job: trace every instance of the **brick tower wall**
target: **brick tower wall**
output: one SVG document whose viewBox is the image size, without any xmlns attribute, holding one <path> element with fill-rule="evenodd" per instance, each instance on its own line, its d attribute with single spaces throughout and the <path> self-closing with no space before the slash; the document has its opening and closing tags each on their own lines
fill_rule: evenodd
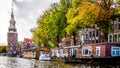
<svg viewBox="0 0 120 68">
<path fill-rule="evenodd" d="M 8 44 L 8 56 L 17 56 L 17 51 L 18 53 L 17 49 L 18 51 L 18 34 L 16 33 L 9 33 L 7 34 L 8 36 L 7 40 Z"/>
</svg>

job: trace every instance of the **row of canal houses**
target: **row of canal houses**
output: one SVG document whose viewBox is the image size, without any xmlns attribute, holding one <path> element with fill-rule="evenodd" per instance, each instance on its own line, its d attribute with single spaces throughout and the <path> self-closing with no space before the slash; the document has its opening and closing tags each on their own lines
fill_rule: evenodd
<svg viewBox="0 0 120 68">
<path fill-rule="evenodd" d="M 104 58 L 108 57 L 107 58 L 111 57 L 120 56 L 120 22 L 116 21 L 113 24 L 114 30 L 110 30 L 108 34 L 108 38 L 106 39 L 102 36 L 104 36 L 102 32 L 100 30 L 96 25 L 92 28 L 87 28 L 85 29 L 83 34 L 78 33 L 77 37 L 75 38 L 76 40 L 76 45 L 74 45 L 74 41 L 72 36 L 67 37 L 62 39 L 60 43 L 58 44 L 59 46 L 59 48 L 54 48 L 50 49 L 45 47 L 36 47 L 32 40 L 28 39 L 24 39 L 24 43 L 22 45 L 22 53 L 23 57 L 30 58 L 38 58 L 39 54 L 40 56 L 40 51 L 50 52 L 53 54 L 50 56 L 55 57 L 66 57 L 83 58 L 90 58 L 94 57 L 99 58 Z"/>
<path fill-rule="evenodd" d="M 110 30 L 108 35 L 108 39 L 106 39 L 102 36 L 104 36 L 103 34 L 100 30 L 96 25 L 92 28 L 85 29 L 85 31 L 83 35 L 83 36 L 78 35 L 77 39 L 76 37 L 77 43 L 77 45 L 73 45 L 74 42 L 72 37 L 67 37 L 67 41 L 66 42 L 66 38 L 63 38 L 61 43 L 58 45 L 61 47 L 52 49 L 52 54 L 53 52 L 52 56 L 63 57 L 68 57 L 83 58 L 89 58 L 93 57 L 100 58 L 104 58 L 108 57 L 107 58 L 111 57 L 120 56 L 120 22 L 116 21 L 115 21 L 113 25 L 114 29 L 115 30 Z M 82 40 L 82 44 L 81 42 L 80 40 Z"/>
</svg>

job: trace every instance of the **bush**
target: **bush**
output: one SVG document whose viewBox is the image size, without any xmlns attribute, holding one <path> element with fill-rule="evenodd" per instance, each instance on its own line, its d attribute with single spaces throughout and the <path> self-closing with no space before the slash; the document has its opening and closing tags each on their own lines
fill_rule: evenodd
<svg viewBox="0 0 120 68">
<path fill-rule="evenodd" d="M 7 46 L 0 46 L 0 53 L 4 53 L 2 52 L 6 53 L 7 51 Z"/>
</svg>

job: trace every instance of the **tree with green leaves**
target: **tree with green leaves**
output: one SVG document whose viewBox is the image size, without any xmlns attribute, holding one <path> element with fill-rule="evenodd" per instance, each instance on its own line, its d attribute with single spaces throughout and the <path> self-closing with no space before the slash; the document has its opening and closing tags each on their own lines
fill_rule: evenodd
<svg viewBox="0 0 120 68">
<path fill-rule="evenodd" d="M 0 46 L 0 53 L 6 53 L 7 51 L 7 46 Z"/>
<path fill-rule="evenodd" d="M 65 29 L 67 25 L 66 20 L 67 22 L 66 14 L 67 12 L 71 1 L 69 0 L 60 0 L 60 3 L 53 3 L 55 4 L 51 5 L 51 8 L 50 8 L 44 12 L 45 13 L 41 16 L 40 17 L 38 20 L 37 24 L 38 26 L 33 32 L 33 38 L 39 46 L 40 45 L 46 46 L 50 44 L 51 43 L 56 44 L 60 42 L 60 39 L 66 35 L 66 33 Z"/>
<path fill-rule="evenodd" d="M 5 53 L 7 52 L 7 46 L 5 46 L 2 48 L 2 52 Z"/>
<path fill-rule="evenodd" d="M 0 45 L 0 53 L 2 53 L 2 47 Z"/>
</svg>

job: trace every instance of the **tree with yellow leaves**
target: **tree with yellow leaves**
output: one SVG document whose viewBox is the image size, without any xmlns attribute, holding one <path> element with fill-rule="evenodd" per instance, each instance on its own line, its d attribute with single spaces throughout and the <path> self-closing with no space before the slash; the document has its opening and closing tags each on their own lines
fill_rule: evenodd
<svg viewBox="0 0 120 68">
<path fill-rule="evenodd" d="M 102 1 L 98 0 L 93 1 L 91 0 L 73 0 L 72 3 L 72 9 L 71 7 L 66 15 L 67 17 L 67 21 L 69 25 L 67 26 L 66 30 L 68 34 L 70 34 L 77 31 L 81 29 L 88 28 L 92 28 L 95 24 L 99 27 L 102 32 L 103 32 L 105 41 L 107 41 L 108 33 L 108 32 L 112 26 L 113 22 L 116 18 L 120 18 L 119 15 L 119 7 L 115 7 L 113 6 L 117 4 L 112 0 L 100 0 Z"/>
</svg>

